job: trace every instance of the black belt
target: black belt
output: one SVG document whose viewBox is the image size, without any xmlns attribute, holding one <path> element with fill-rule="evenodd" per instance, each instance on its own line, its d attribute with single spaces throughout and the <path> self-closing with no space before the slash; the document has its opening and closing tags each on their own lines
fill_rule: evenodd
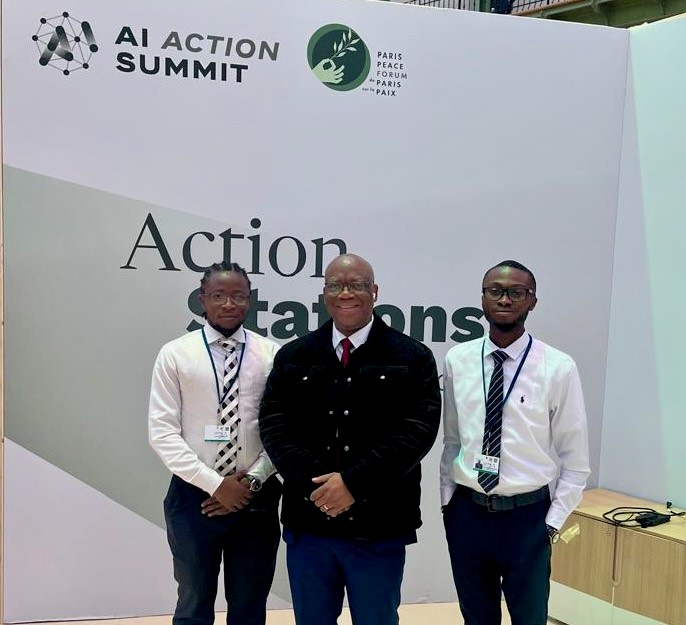
<svg viewBox="0 0 686 625">
<path fill-rule="evenodd" d="M 515 508 L 533 504 L 550 498 L 548 485 L 544 486 L 537 490 L 512 496 L 488 495 L 473 490 L 463 485 L 457 484 L 455 494 L 461 498 L 469 500 L 477 504 L 485 507 L 492 512 L 511 510 Z"/>
</svg>

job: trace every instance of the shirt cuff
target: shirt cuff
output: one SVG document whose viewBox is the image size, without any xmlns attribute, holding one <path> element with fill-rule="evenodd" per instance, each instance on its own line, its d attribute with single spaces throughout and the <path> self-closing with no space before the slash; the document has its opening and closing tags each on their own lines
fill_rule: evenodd
<svg viewBox="0 0 686 625">
<path fill-rule="evenodd" d="M 268 457 L 260 456 L 257 459 L 249 469 L 247 473 L 258 479 L 263 485 L 269 477 L 276 473 L 276 470 Z"/>
<path fill-rule="evenodd" d="M 212 496 L 222 483 L 223 477 L 209 467 L 205 467 L 189 482 L 192 484 L 203 490 Z"/>
</svg>

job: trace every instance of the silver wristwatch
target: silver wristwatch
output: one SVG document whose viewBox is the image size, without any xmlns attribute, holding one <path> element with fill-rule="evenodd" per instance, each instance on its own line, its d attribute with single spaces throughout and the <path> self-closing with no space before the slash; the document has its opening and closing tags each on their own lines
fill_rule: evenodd
<svg viewBox="0 0 686 625">
<path fill-rule="evenodd" d="M 261 490 L 262 486 L 262 481 L 257 477 L 253 475 L 247 474 L 246 478 L 249 484 L 249 488 L 251 492 L 257 492 Z"/>
</svg>

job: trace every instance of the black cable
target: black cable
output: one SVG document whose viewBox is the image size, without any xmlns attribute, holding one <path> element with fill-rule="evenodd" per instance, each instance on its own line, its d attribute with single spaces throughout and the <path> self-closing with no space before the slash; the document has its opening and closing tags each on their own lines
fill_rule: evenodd
<svg viewBox="0 0 686 625">
<path fill-rule="evenodd" d="M 608 521 L 616 525 L 631 527 L 639 527 L 640 525 L 637 518 L 640 514 L 657 514 L 655 510 L 650 508 L 634 507 L 624 506 L 626 507 L 617 507 L 602 514 L 602 516 Z"/>
<path fill-rule="evenodd" d="M 624 507 L 617 507 L 602 514 L 603 518 L 615 525 L 629 527 L 641 527 L 643 528 L 656 526 L 670 521 L 672 516 L 682 516 L 686 515 L 686 510 L 678 513 L 671 510 L 672 502 L 667 501 L 666 504 L 666 513 L 661 513 L 651 508 L 626 506 Z"/>
<path fill-rule="evenodd" d="M 686 510 L 677 513 L 672 510 L 671 509 L 673 505 L 672 501 L 667 501 L 666 504 L 667 514 L 671 515 L 672 516 L 685 516 L 686 514 Z"/>
</svg>

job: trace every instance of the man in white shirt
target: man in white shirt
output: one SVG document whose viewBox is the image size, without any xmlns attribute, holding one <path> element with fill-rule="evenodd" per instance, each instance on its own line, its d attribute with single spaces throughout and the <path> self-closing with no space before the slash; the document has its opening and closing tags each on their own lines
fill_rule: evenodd
<svg viewBox="0 0 686 625">
<path fill-rule="evenodd" d="M 200 299 L 207 321 L 206 325 L 163 346 L 154 365 L 149 410 L 149 442 L 173 475 L 164 504 L 165 517 L 178 589 L 178 598 L 173 625 L 213 625 L 220 564 L 224 562 L 224 584 L 230 625 L 264 625 L 266 618 L 266 602 L 273 578 L 280 532 L 277 511 L 281 488 L 273 466 L 261 444 L 257 420 L 259 405 L 278 344 L 242 327 L 249 308 L 251 286 L 246 271 L 234 262 L 211 265 L 202 278 Z"/>
<path fill-rule="evenodd" d="M 544 625 L 547 621 L 551 546 L 559 537 L 559 530 L 580 500 L 590 471 L 589 465 L 586 417 L 579 374 L 572 358 L 525 333 L 525 320 L 537 303 L 535 278 L 530 270 L 516 261 L 506 260 L 487 271 L 482 283 L 482 307 L 490 328 L 488 337 L 454 346 L 445 357 L 444 449 L 441 461 L 441 502 L 454 579 L 465 625 L 501 625 L 501 590 L 514 625 Z"/>
</svg>

